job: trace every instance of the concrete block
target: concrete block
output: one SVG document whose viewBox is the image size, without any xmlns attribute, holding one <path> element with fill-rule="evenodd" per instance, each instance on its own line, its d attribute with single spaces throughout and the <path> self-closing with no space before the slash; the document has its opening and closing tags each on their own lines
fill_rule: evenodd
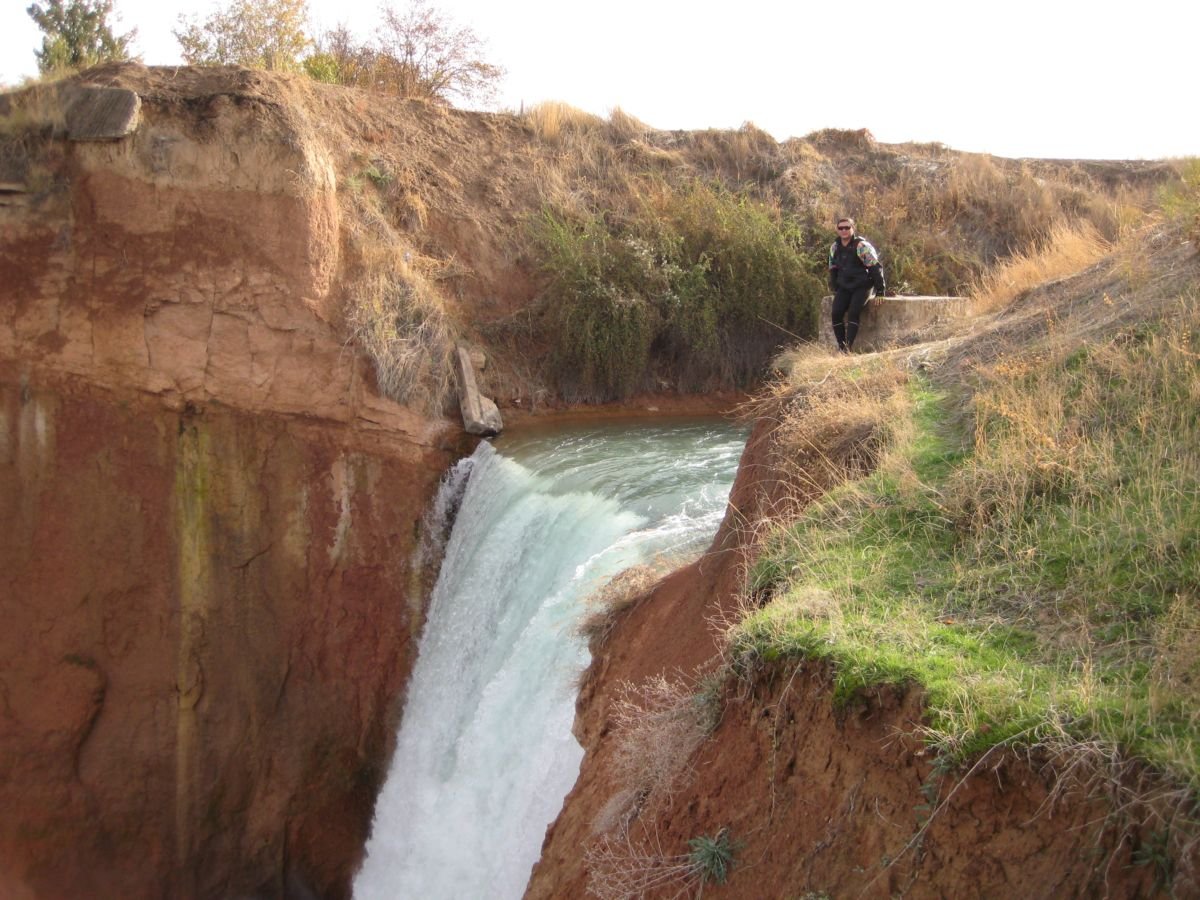
<svg viewBox="0 0 1200 900">
<path fill-rule="evenodd" d="M 63 91 L 68 139 L 75 141 L 95 141 L 118 140 L 134 132 L 140 123 L 141 100 L 135 92 L 126 89 L 88 85 L 71 85 Z"/>
<path fill-rule="evenodd" d="M 455 356 L 459 387 L 459 398 L 464 427 L 468 433 L 484 436 L 495 436 L 503 430 L 503 422 L 497 406 L 491 399 L 483 396 L 479 393 L 475 376 L 475 369 L 469 348 L 463 345 L 458 345 Z"/>
<path fill-rule="evenodd" d="M 976 314 L 970 298 L 939 296 L 888 296 L 880 303 L 879 298 L 873 298 L 866 306 L 854 346 L 855 351 L 875 351 L 920 340 L 922 332 L 931 330 L 942 324 L 965 320 Z M 823 297 L 820 318 L 820 341 L 830 346 L 837 346 L 832 327 L 832 295 Z"/>
</svg>

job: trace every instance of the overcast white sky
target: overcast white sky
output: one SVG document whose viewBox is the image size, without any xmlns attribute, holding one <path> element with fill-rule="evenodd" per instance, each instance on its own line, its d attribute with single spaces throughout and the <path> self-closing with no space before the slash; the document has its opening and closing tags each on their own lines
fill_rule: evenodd
<svg viewBox="0 0 1200 900">
<path fill-rule="evenodd" d="M 487 41 L 489 60 L 507 69 L 498 106 L 513 109 L 545 100 L 561 100 L 603 116 L 616 106 L 657 128 L 737 127 L 749 120 L 781 140 L 825 127 L 868 128 L 881 142 L 938 141 L 956 149 L 1011 156 L 1126 159 L 1200 155 L 1200 123 L 1195 96 L 1195 58 L 1200 12 L 1195 0 L 1093 0 L 999 0 L 987 3 L 940 0 L 850 0 L 841 3 L 746 0 L 716 4 L 702 0 L 607 0 L 597 3 L 545 0 L 434 0 L 434 5 Z M 147 64 L 178 64 L 178 46 L 172 34 L 179 13 L 208 15 L 216 0 L 115 0 L 117 32 L 138 28 L 135 49 Z M 40 33 L 25 11 L 30 0 L 0 0 L 0 83 L 13 84 L 35 71 Z M 365 37 L 378 19 L 379 0 L 308 0 L 317 29 L 343 23 Z"/>
</svg>

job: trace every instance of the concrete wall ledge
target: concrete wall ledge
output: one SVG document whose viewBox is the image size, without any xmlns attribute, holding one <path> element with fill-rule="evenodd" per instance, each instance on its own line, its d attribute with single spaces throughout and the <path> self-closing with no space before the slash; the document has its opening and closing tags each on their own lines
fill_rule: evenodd
<svg viewBox="0 0 1200 900">
<path fill-rule="evenodd" d="M 881 304 L 878 298 L 873 298 L 867 305 L 854 346 L 855 351 L 870 351 L 916 342 L 923 339 L 923 335 L 941 325 L 969 319 L 976 315 L 973 299 L 964 297 L 913 295 L 886 296 Z M 837 345 L 832 330 L 832 294 L 822 299 L 819 330 L 821 342 L 829 346 Z"/>
</svg>

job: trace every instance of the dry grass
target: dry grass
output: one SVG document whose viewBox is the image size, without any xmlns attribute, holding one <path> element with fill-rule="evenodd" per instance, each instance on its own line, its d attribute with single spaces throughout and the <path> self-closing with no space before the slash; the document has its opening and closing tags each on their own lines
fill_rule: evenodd
<svg viewBox="0 0 1200 900">
<path fill-rule="evenodd" d="M 452 360 L 456 331 L 434 279 L 445 262 L 422 257 L 412 252 L 393 227 L 375 190 L 364 187 L 343 193 L 345 232 L 355 263 L 347 279 L 345 319 L 350 339 L 371 359 L 380 393 L 396 401 L 435 416 L 441 415 L 454 388 Z"/>
<path fill-rule="evenodd" d="M 984 272 L 972 287 L 971 293 L 977 310 L 981 313 L 993 312 L 1008 305 L 1024 292 L 1048 282 L 1076 274 L 1102 259 L 1113 248 L 1088 224 L 1077 225 L 1060 223 L 1053 228 L 1047 241 L 1041 248 L 1016 253 Z"/>
<path fill-rule="evenodd" d="M 724 682 L 724 670 L 704 676 L 670 678 L 661 674 L 638 685 L 622 684 L 612 706 L 611 716 L 616 737 L 613 761 L 615 779 L 621 786 L 593 822 L 594 840 L 585 852 L 589 894 L 605 898 L 625 898 L 644 895 L 647 891 L 674 891 L 661 896 L 684 896 L 707 879 L 705 868 L 696 853 L 666 854 L 653 827 L 653 813 L 689 780 L 691 756 L 718 725 L 720 714 L 720 695 Z M 634 821 L 641 821 L 638 838 L 633 836 Z"/>
<path fill-rule="evenodd" d="M 690 757 L 716 725 L 713 705 L 696 695 L 694 682 L 683 678 L 672 679 L 660 674 L 639 685 L 623 685 L 612 707 L 613 724 L 618 734 L 614 763 L 617 779 L 638 796 L 640 807 L 653 807 L 671 795 L 688 778 Z"/>
<path fill-rule="evenodd" d="M 1149 867 L 1154 871 L 1156 888 L 1168 890 L 1171 897 L 1196 896 L 1200 890 L 1200 814 L 1194 793 L 1127 755 L 1110 742 L 1080 741 L 1062 732 L 1044 740 L 1030 763 L 1039 767 L 1053 786 L 1039 814 L 1052 814 L 1055 805 L 1067 798 L 1077 797 L 1101 802 L 1109 809 L 1096 832 L 1095 853 L 1100 854 L 1106 835 L 1115 855 L 1123 846 L 1132 846 L 1132 864 Z M 1102 864 L 1105 868 L 1113 862 L 1111 858 Z"/>
<path fill-rule="evenodd" d="M 1173 168 L 1179 179 L 1164 186 L 1160 191 L 1160 201 L 1166 215 L 1183 226 L 1194 249 L 1200 252 L 1200 157 L 1191 157 L 1174 161 Z"/>
<path fill-rule="evenodd" d="M 721 706 L 720 696 L 724 682 L 724 669 L 712 674 L 670 677 L 660 673 L 637 685 L 622 683 L 612 703 L 610 715 L 615 736 L 613 763 L 614 780 L 620 786 L 593 823 L 593 832 L 599 835 L 615 835 L 618 840 L 625 840 L 633 823 L 642 813 L 656 810 L 687 782 L 691 773 L 690 761 L 697 748 L 712 733 L 719 721 Z"/>
<path fill-rule="evenodd" d="M 65 126 L 65 112 L 57 83 L 39 83 L 0 98 L 0 137 L 7 138 L 30 131 L 61 131 Z"/>
<path fill-rule="evenodd" d="M 670 900 L 690 895 L 701 883 L 701 876 L 689 853 L 673 854 L 665 852 L 656 834 L 639 840 L 623 834 L 616 836 L 604 835 L 589 846 L 584 857 L 588 877 L 587 894 L 606 900 L 628 900 L 650 894 Z"/>
<path fill-rule="evenodd" d="M 587 888 L 589 894 L 611 900 L 626 900 L 652 893 L 655 897 L 676 898 L 692 895 L 702 897 L 707 883 L 724 884 L 742 846 L 742 842 L 733 840 L 727 828 L 722 828 L 713 836 L 699 836 L 688 841 L 690 853 L 666 854 L 657 833 L 649 832 L 639 841 L 626 835 L 614 837 L 606 835 L 591 845 L 585 854 L 585 863 L 589 878 Z"/>
<path fill-rule="evenodd" d="M 24 184 L 31 191 L 39 191 L 48 186 L 53 165 L 50 149 L 54 137 L 65 132 L 65 111 L 58 84 L 40 82 L 13 93 L 0 96 L 0 181 Z"/>
<path fill-rule="evenodd" d="M 774 367 L 782 376 L 738 411 L 746 419 L 768 418 L 778 423 L 772 433 L 771 464 L 791 493 L 772 514 L 782 519 L 838 484 L 863 477 L 887 459 L 892 467 L 903 466 L 903 457 L 888 455 L 888 448 L 905 441 L 911 426 L 911 399 L 905 387 L 910 376 L 899 356 L 853 357 L 833 354 L 817 344 L 801 344 L 777 356 Z"/>
<path fill-rule="evenodd" d="M 618 107 L 614 107 L 610 112 L 608 122 L 610 133 L 618 142 L 628 142 L 646 136 L 653 130 L 650 126 Z"/>
<path fill-rule="evenodd" d="M 601 588 L 588 598 L 587 603 L 589 610 L 578 627 L 578 633 L 587 640 L 594 650 L 605 643 L 620 616 L 645 598 L 667 569 L 660 565 L 637 565 L 624 570 L 613 577 Z"/>
<path fill-rule="evenodd" d="M 555 101 L 545 101 L 529 108 L 522 114 L 522 119 L 528 130 L 539 140 L 553 144 L 561 144 L 569 134 L 581 134 L 598 133 L 604 130 L 604 120 L 597 116 L 563 102 Z"/>
<path fill-rule="evenodd" d="M 801 485 L 809 497 L 845 480 L 860 478 L 876 468 L 885 449 L 896 440 L 892 430 L 908 420 L 911 404 L 903 388 L 907 377 L 895 364 L 865 366 L 859 379 L 832 379 L 796 395 L 784 410 L 774 436 L 773 460 L 776 467 L 791 483 Z"/>
<path fill-rule="evenodd" d="M 453 344 L 453 335 L 440 297 L 423 276 L 402 263 L 390 269 L 374 269 L 360 279 L 353 288 L 347 319 L 352 339 L 372 359 L 380 392 L 395 401 L 437 415 L 441 414 L 453 387 L 450 354 Z"/>
<path fill-rule="evenodd" d="M 729 183 L 736 186 L 752 183 L 761 186 L 775 181 L 786 169 L 787 163 L 779 145 L 771 135 L 747 121 L 738 129 L 710 129 L 687 133 L 679 142 L 689 163 L 701 172 L 718 174 Z"/>
</svg>

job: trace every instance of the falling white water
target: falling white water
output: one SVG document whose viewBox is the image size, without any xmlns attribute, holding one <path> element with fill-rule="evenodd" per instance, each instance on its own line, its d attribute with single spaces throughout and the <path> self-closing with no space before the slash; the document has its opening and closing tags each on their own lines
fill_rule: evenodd
<svg viewBox="0 0 1200 900">
<path fill-rule="evenodd" d="M 702 549 L 718 527 L 744 441 L 744 433 L 721 422 L 653 427 L 605 427 L 503 439 L 499 452 L 486 442 L 445 481 L 444 504 L 470 475 L 431 601 L 389 774 L 378 801 L 367 857 L 354 885 L 355 900 L 423 900 L 521 897 L 546 832 L 576 776 L 583 751 L 571 735 L 575 681 L 587 662 L 587 649 L 574 632 L 585 611 L 584 598 L 618 571 L 661 554 Z"/>
</svg>

